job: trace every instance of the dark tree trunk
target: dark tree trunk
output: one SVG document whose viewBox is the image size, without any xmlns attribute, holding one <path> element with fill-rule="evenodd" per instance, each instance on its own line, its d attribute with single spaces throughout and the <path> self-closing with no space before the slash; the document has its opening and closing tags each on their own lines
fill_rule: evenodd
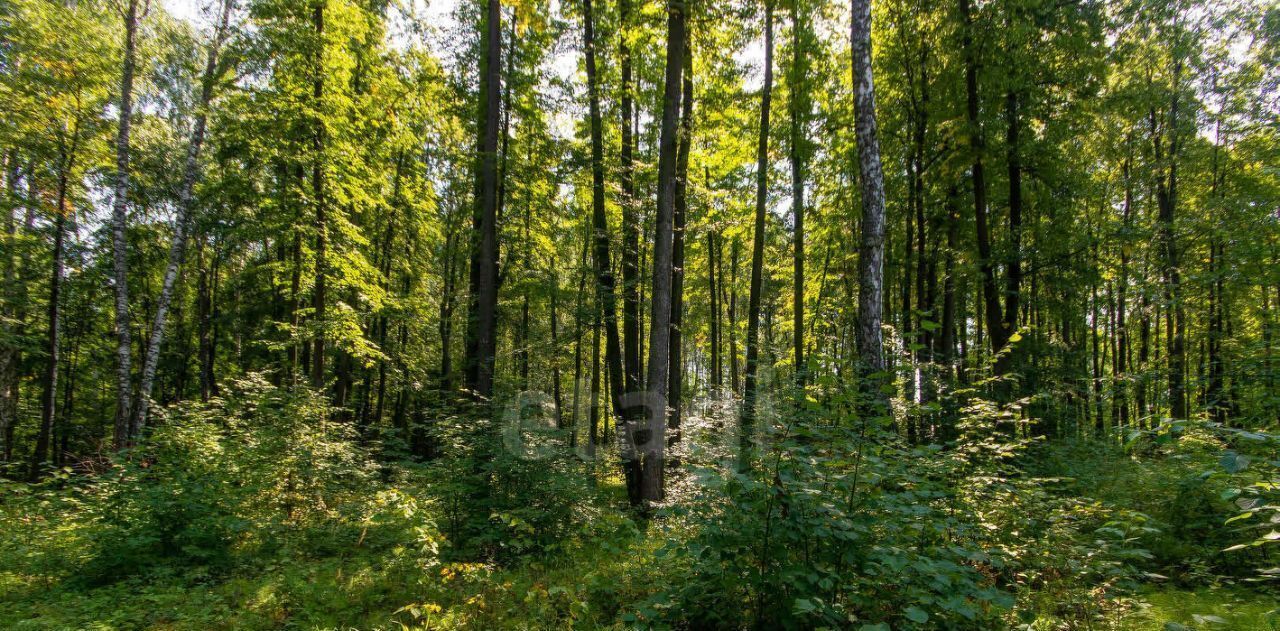
<svg viewBox="0 0 1280 631">
<path fill-rule="evenodd" d="M 324 166 L 325 121 L 323 117 L 324 79 L 325 75 L 324 60 L 324 13 L 326 0 L 319 0 L 313 10 L 312 20 L 317 40 L 315 49 L 312 106 L 318 113 L 314 122 L 311 184 L 315 207 L 315 283 L 313 291 L 313 315 L 317 329 L 311 355 L 311 383 L 314 388 L 321 388 L 325 380 L 325 349 L 327 332 L 326 311 L 327 300 L 328 234 L 327 201 L 325 197 Z"/>
<path fill-rule="evenodd" d="M 979 265 L 982 281 L 982 309 L 984 313 L 987 336 L 993 353 L 999 353 L 1007 344 L 1009 333 L 1005 329 L 999 302 L 999 290 L 996 283 L 991 237 L 987 219 L 987 195 L 983 154 L 985 142 L 979 112 L 979 95 L 977 78 L 978 66 L 977 52 L 974 48 L 973 37 L 973 21 L 970 9 L 970 0 L 959 0 L 959 7 L 963 22 L 962 35 L 966 92 L 967 121 L 969 126 L 970 146 L 973 157 L 971 169 L 975 215 L 975 223 Z M 997 364 L 997 372 L 1005 365 Z"/>
<path fill-rule="evenodd" d="M 559 289 L 558 275 L 554 271 L 551 275 L 549 288 L 550 298 L 550 327 L 552 350 L 549 359 L 552 366 L 552 385 L 555 422 L 557 429 L 563 429 L 562 393 L 559 357 L 561 351 L 558 334 L 558 320 L 557 305 Z M 553 271 L 555 268 L 555 261 L 553 261 Z"/>
<path fill-rule="evenodd" d="M 500 106 L 499 100 L 501 41 L 501 14 L 499 0 L 486 0 L 485 32 L 480 65 L 479 116 L 475 198 L 471 242 L 468 320 L 466 343 L 466 383 L 473 395 L 486 400 L 492 396 L 496 350 L 496 332 L 498 276 L 497 205 L 497 154 Z"/>
<path fill-rule="evenodd" d="M 1006 96 L 1006 122 L 1007 166 L 1009 185 L 1009 224 L 1010 250 L 1007 268 L 1004 320 L 1004 331 L 1010 334 L 1018 328 L 1018 321 L 1021 285 L 1023 278 L 1021 252 L 1022 214 L 1023 208 L 1021 179 L 1022 175 L 1019 134 L 1021 124 L 1019 116 L 1019 103 L 1017 93 L 1010 90 Z M 1010 354 L 1005 354 L 1004 359 L 1007 368 Z"/>
<path fill-rule="evenodd" d="M 730 367 L 730 381 L 731 387 L 735 394 L 741 394 L 739 360 L 737 340 L 737 295 L 738 275 L 740 256 L 740 241 L 736 235 L 731 246 L 731 262 L 728 309 L 729 327 L 729 355 L 728 360 Z"/>
<path fill-rule="evenodd" d="M 682 333 L 684 302 L 685 229 L 687 212 L 688 168 L 692 139 L 693 75 L 691 45 L 687 31 L 682 52 L 683 60 L 681 106 L 676 164 L 673 221 L 673 241 L 671 295 L 671 323 L 669 361 L 669 381 L 668 392 L 670 413 L 668 419 L 668 446 L 680 441 L 681 434 L 682 412 L 681 408 L 684 377 L 682 350 Z"/>
<path fill-rule="evenodd" d="M 707 235 L 708 269 L 708 284 L 710 312 L 709 317 L 710 375 L 709 381 L 712 395 L 718 396 L 722 387 L 722 377 L 720 317 L 721 306 L 719 299 L 720 289 L 717 284 L 718 266 L 720 255 L 718 232 L 713 227 Z"/>
<path fill-rule="evenodd" d="M 594 24 L 591 0 L 584 0 L 584 45 L 587 70 L 591 142 L 593 261 L 596 279 L 596 322 L 593 344 L 592 404 L 591 417 L 591 454 L 598 442 L 600 377 L 599 370 L 599 337 L 602 323 L 605 331 L 605 361 L 607 365 L 612 407 L 616 416 L 624 409 L 624 387 L 621 341 L 618 334 L 614 278 L 612 268 L 604 192 L 603 135 L 595 55 Z M 622 464 L 629 500 L 633 506 L 641 503 L 641 461 L 634 442 L 630 419 L 620 415 L 616 420 L 619 430 Z"/>
<path fill-rule="evenodd" d="M 58 172 L 57 201 L 55 212 L 49 300 L 48 305 L 47 342 L 46 347 L 47 359 L 41 403 L 41 419 L 31 460 L 28 475 L 31 481 L 37 480 L 41 472 L 41 466 L 48 454 L 55 415 L 59 350 L 60 319 L 61 315 L 60 300 L 64 268 L 64 244 L 67 216 L 71 211 L 67 200 L 69 178 L 77 156 L 80 138 L 80 122 L 78 118 L 74 123 L 69 148 L 64 137 L 60 137 L 60 167 Z"/>
<path fill-rule="evenodd" d="M 773 73 L 773 9 L 771 0 L 766 0 L 765 11 L 765 55 L 764 82 L 761 95 L 760 120 L 757 149 L 755 214 L 748 310 L 748 323 L 746 343 L 746 361 L 743 383 L 743 400 L 740 423 L 740 440 L 739 469 L 744 470 L 749 467 L 752 459 L 756 416 L 757 381 L 759 354 L 759 335 L 761 308 L 768 186 L 770 117 Z"/>
<path fill-rule="evenodd" d="M 947 224 L 943 290 L 943 305 L 940 323 L 941 327 L 936 350 L 938 360 L 952 366 L 955 355 L 957 306 L 956 301 L 956 262 L 959 244 L 959 193 L 957 185 L 953 184 L 948 188 L 946 200 Z"/>
<path fill-rule="evenodd" d="M 808 151 L 807 127 L 810 103 L 807 87 L 809 67 L 805 41 L 809 35 L 807 17 L 797 2 L 792 2 L 792 48 L 793 60 L 790 81 L 790 134 L 789 153 L 792 174 L 793 254 L 793 356 L 795 375 L 795 382 L 801 397 L 806 383 L 807 369 L 804 354 L 805 287 L 804 255 L 805 225 L 805 205 L 804 196 Z"/>
<path fill-rule="evenodd" d="M 623 282 L 623 333 L 622 349 L 624 377 L 623 392 L 636 393 L 641 389 L 643 368 L 642 361 L 642 328 L 639 236 L 641 228 L 641 220 L 637 212 L 639 201 L 635 190 L 633 153 L 636 141 L 632 126 L 639 109 L 633 102 L 631 54 L 627 36 L 631 23 L 631 0 L 619 0 L 619 18 L 622 35 L 619 39 L 619 60 L 621 76 L 620 96 L 622 145 L 620 154 L 621 166 L 620 174 L 622 218 L 622 244 L 621 267 Z M 621 411 L 628 422 L 637 422 L 644 411 L 638 406 L 629 405 Z"/>
<path fill-rule="evenodd" d="M 662 499 L 671 343 L 675 200 L 677 185 L 677 149 L 682 70 L 685 44 L 685 15 L 682 1 L 672 0 L 668 5 L 665 75 L 658 168 L 658 196 L 652 266 L 652 285 L 648 365 L 646 374 L 647 394 L 645 403 L 646 425 L 634 432 L 634 443 L 642 455 L 641 500 L 646 506 Z"/>
</svg>

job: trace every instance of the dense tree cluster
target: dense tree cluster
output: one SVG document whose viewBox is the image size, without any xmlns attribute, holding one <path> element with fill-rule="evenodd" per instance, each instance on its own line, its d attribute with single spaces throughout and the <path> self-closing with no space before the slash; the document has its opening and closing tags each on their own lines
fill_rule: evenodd
<svg viewBox="0 0 1280 631">
<path fill-rule="evenodd" d="M 262 371 L 277 383 L 319 387 L 365 437 L 395 434 L 421 456 L 430 453 L 432 410 L 461 389 L 489 402 L 529 389 L 554 392 L 557 419 L 594 447 L 616 430 L 635 501 L 659 499 L 664 441 L 678 439 L 682 409 L 693 398 L 740 397 L 743 457 L 749 459 L 761 398 L 823 397 L 873 373 L 901 411 L 900 430 L 913 441 L 946 435 L 951 412 L 934 404 L 959 385 L 980 382 L 1004 403 L 1032 395 L 1025 417 L 1053 420 L 1031 432 L 1102 434 L 1200 415 L 1235 424 L 1276 419 L 1277 268 L 1276 9 L 1245 3 L 994 3 L 708 4 L 464 4 L 453 10 L 456 27 L 442 32 L 408 7 L 354 2 L 220 1 L 192 24 L 138 0 L 117 5 L 11 0 L 3 22 L 5 260 L 2 404 L 5 461 L 24 461 L 30 473 L 129 445 L 146 429 L 152 404 L 215 396 L 224 379 Z"/>
<path fill-rule="evenodd" d="M 1238 508 L 1242 536 L 1182 532 L 1239 550 L 1278 542 L 1275 461 L 1255 454 L 1275 446 L 1280 396 L 1280 5 L 1260 0 L 985 0 L 479 1 L 440 5 L 370 0 L 0 0 L 0 475 L 42 489 L 74 474 L 113 508 L 83 519 L 145 552 L 96 556 L 135 567 L 208 544 L 272 547 L 278 532 L 333 520 L 359 524 L 359 547 L 378 518 L 341 515 L 343 509 L 418 511 L 400 490 L 375 486 L 422 470 L 431 495 L 449 498 L 439 529 L 461 559 L 505 560 L 562 538 L 584 509 L 609 480 L 643 521 L 661 514 L 684 526 L 664 603 L 699 603 L 676 624 L 767 628 L 790 619 L 799 628 L 886 621 L 980 628 L 1008 598 L 1055 584 L 1039 571 L 1072 549 L 1075 582 L 1112 587 L 1149 518 L 1054 495 L 1022 473 L 1053 470 L 1053 457 L 1011 458 L 1042 442 L 1075 455 L 1217 447 L 1221 474 L 1255 476 L 1177 514 Z M 1031 552 L 1000 538 L 1003 528 L 1035 533 Z M 206 486 L 170 493 L 193 480 L 223 480 L 226 497 Z"/>
</svg>

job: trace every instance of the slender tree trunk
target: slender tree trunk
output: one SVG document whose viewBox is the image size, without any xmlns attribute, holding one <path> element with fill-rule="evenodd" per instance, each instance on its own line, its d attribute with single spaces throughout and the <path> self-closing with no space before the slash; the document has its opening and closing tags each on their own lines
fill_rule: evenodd
<svg viewBox="0 0 1280 631">
<path fill-rule="evenodd" d="M 618 332 L 615 293 L 615 280 L 612 269 L 604 192 L 603 135 L 595 54 L 594 23 L 591 0 L 584 0 L 584 44 L 587 74 L 591 141 L 593 260 L 596 278 L 596 322 L 593 355 L 591 439 L 590 453 L 594 456 L 594 447 L 598 441 L 599 413 L 598 394 L 600 385 L 599 362 L 599 337 L 602 320 L 605 331 L 605 362 L 607 366 L 612 405 L 618 426 L 623 470 L 629 499 L 632 505 L 639 505 L 641 501 L 642 464 L 634 439 L 634 421 L 622 413 L 624 406 L 623 354 Z"/>
<path fill-rule="evenodd" d="M 487 0 L 484 41 L 480 63 L 479 118 L 475 203 L 471 247 L 466 364 L 467 388 L 476 396 L 486 400 L 492 396 L 496 348 L 496 329 L 498 277 L 497 204 L 497 174 L 496 170 L 500 108 L 499 97 L 501 59 L 501 14 L 499 0 Z"/>
<path fill-rule="evenodd" d="M 764 82 L 761 95 L 760 120 L 757 148 L 755 215 L 748 310 L 748 325 L 746 343 L 746 361 L 743 384 L 743 400 L 740 422 L 740 439 L 739 470 L 745 470 L 751 466 L 755 429 L 761 305 L 768 188 L 770 116 L 773 74 L 773 11 L 772 0 L 765 0 L 765 55 Z"/>
<path fill-rule="evenodd" d="M 593 322 L 592 333 L 590 397 L 588 456 L 593 459 L 596 454 L 597 446 L 601 444 L 600 431 L 601 409 L 601 344 L 602 304 L 598 297 L 593 306 Z M 634 480 L 633 471 L 638 471 L 632 461 L 624 461 L 623 465 L 629 500 L 634 495 L 638 499 L 638 485 L 633 492 L 632 486 L 639 479 Z"/>
<path fill-rule="evenodd" d="M 740 241 L 736 235 L 731 246 L 731 261 L 729 299 L 729 357 L 731 384 L 732 389 L 736 395 L 742 392 L 740 385 L 740 372 L 737 339 L 737 296 L 738 274 L 740 255 Z"/>
<path fill-rule="evenodd" d="M 1118 284 L 1117 324 L 1119 331 L 1118 343 L 1120 348 L 1117 375 L 1117 390 L 1115 395 L 1119 401 L 1119 414 L 1123 422 L 1130 424 L 1129 395 L 1128 397 L 1130 363 L 1129 348 L 1130 344 L 1128 328 L 1126 322 L 1128 307 L 1127 301 L 1129 280 L 1129 244 L 1133 203 L 1133 192 L 1131 166 L 1132 158 L 1127 156 L 1122 166 L 1124 186 L 1123 226 L 1124 234 L 1120 247 L 1120 270 Z M 1131 135 L 1126 141 L 1127 146 L 1132 140 Z"/>
<path fill-rule="evenodd" d="M 324 148 L 326 131 L 323 110 L 325 67 L 324 21 L 326 0 L 319 0 L 313 9 L 312 18 L 316 40 L 313 65 L 312 107 L 318 112 L 315 117 L 312 142 L 313 146 L 311 184 L 315 207 L 315 282 L 313 292 L 313 316 L 317 328 L 311 355 L 311 383 L 314 388 L 323 388 L 325 377 L 327 325 L 326 317 L 328 261 L 328 233 L 327 200 L 325 196 L 324 165 Z"/>
<path fill-rule="evenodd" d="M 1094 412 L 1094 425 L 1095 435 L 1099 437 L 1103 435 L 1105 428 L 1102 412 L 1102 397 L 1101 393 L 1102 379 L 1102 370 L 1099 327 L 1100 319 L 1098 295 L 1098 282 L 1096 277 L 1091 284 L 1090 294 L 1091 314 L 1090 330 L 1092 341 L 1092 377 Z M 1095 242 L 1093 249 L 1093 256 L 1095 265 L 1098 260 L 1097 247 Z"/>
<path fill-rule="evenodd" d="M 710 388 L 713 396 L 718 396 L 722 387 L 722 374 L 720 339 L 720 315 L 719 288 L 717 284 L 717 264 L 720 257 L 718 233 L 713 227 L 707 235 L 708 269 L 708 285 L 710 310 L 709 319 L 710 373 Z"/>
<path fill-rule="evenodd" d="M 446 219 L 446 240 L 443 251 L 444 265 L 443 283 L 438 328 L 441 341 L 440 390 L 446 392 L 453 388 L 452 376 L 453 372 L 452 356 L 454 321 L 453 315 L 456 306 L 458 255 L 456 250 L 460 239 L 458 226 L 450 219 Z"/>
<path fill-rule="evenodd" d="M 549 359 L 552 366 L 552 386 L 556 429 L 564 429 L 562 403 L 561 377 L 559 359 L 561 350 L 559 342 L 557 304 L 559 289 L 559 281 L 558 276 L 554 271 L 551 275 L 549 288 L 550 298 L 550 326 L 552 349 Z M 556 263 L 553 259 L 553 271 Z"/>
<path fill-rule="evenodd" d="M 583 358 L 582 345 L 583 326 L 582 321 L 587 273 L 587 259 L 591 241 L 590 236 L 590 224 L 584 234 L 583 247 L 578 269 L 579 279 L 575 301 L 574 318 L 574 358 L 573 389 L 571 409 L 571 445 L 576 447 L 581 399 L 582 362 Z"/>
<path fill-rule="evenodd" d="M 793 357 L 796 385 L 802 398 L 807 376 L 807 367 L 804 356 L 805 300 L 804 243 L 805 239 L 805 204 L 804 195 L 808 150 L 807 126 L 810 104 L 807 86 L 809 67 L 805 40 L 809 35 L 808 19 L 800 7 L 798 0 L 792 0 L 792 46 L 793 60 L 789 102 L 791 113 L 789 153 L 792 175 L 793 249 Z"/>
<path fill-rule="evenodd" d="M 1009 333 L 1005 329 L 999 304 L 999 292 L 996 282 L 991 239 L 987 218 L 987 195 L 983 157 L 985 142 L 979 112 L 979 96 L 977 79 L 978 61 L 973 41 L 973 23 L 970 7 L 970 0 L 958 0 L 963 24 L 962 34 L 966 91 L 967 117 L 972 155 L 972 177 L 977 245 L 982 283 L 982 307 L 985 317 L 986 330 L 993 353 L 999 353 L 1007 344 Z M 998 363 L 996 367 L 998 374 L 1005 364 Z"/>
<path fill-rule="evenodd" d="M 67 199 L 69 178 L 77 156 L 80 138 L 80 119 L 74 122 L 69 148 L 66 143 L 65 132 L 60 138 L 60 167 L 58 172 L 57 201 L 55 211 L 51 273 L 48 308 L 47 359 L 41 405 L 41 420 L 29 468 L 28 480 L 35 481 L 40 477 L 41 466 L 48 454 L 55 415 L 59 353 L 60 319 L 61 315 L 60 300 L 64 268 L 64 241 L 67 216 L 71 211 Z"/>
<path fill-rule="evenodd" d="M 668 446 L 675 445 L 681 437 L 682 412 L 681 408 L 684 377 L 682 350 L 682 334 L 684 302 L 685 231 L 688 201 L 688 169 L 692 138 L 693 74 L 690 35 L 686 32 L 682 48 L 683 61 L 680 120 L 679 124 L 674 197 L 670 344 L 669 359 L 669 382 L 668 391 L 670 413 L 668 419 Z"/>
<path fill-rule="evenodd" d="M 955 350 L 957 303 L 956 305 L 956 262 L 959 243 L 959 192 L 956 184 L 951 184 L 948 189 L 946 198 L 947 224 L 943 290 L 943 305 L 940 323 L 941 327 L 936 352 L 938 359 L 949 366 L 954 363 Z"/>
<path fill-rule="evenodd" d="M 867 373 L 877 373 L 885 370 L 881 326 L 882 319 L 885 201 L 875 108 L 874 85 L 871 60 L 871 0 L 852 0 L 851 38 L 853 51 L 852 70 L 855 95 L 855 129 L 859 160 L 859 178 L 862 208 L 862 234 L 859 255 L 859 293 L 858 338 L 859 353 Z"/>
<path fill-rule="evenodd" d="M 521 290 L 521 318 L 517 332 L 516 355 L 518 362 L 520 378 L 521 390 L 529 390 L 530 348 L 530 315 L 529 292 L 527 284 Z M 531 204 L 527 202 L 524 206 L 523 221 L 523 242 L 522 263 L 527 271 L 531 271 L 530 240 Z"/>
<path fill-rule="evenodd" d="M 647 375 L 646 426 L 635 433 L 634 442 L 642 454 L 641 500 L 647 505 L 662 499 L 671 343 L 674 239 L 674 219 L 678 179 L 677 148 L 681 100 L 681 82 L 686 33 L 683 3 L 678 0 L 671 0 L 668 5 L 665 79 L 658 168 L 658 198 L 652 266 L 652 288 Z"/>
<path fill-rule="evenodd" d="M 1017 92 L 1009 91 L 1006 96 L 1006 117 L 1007 129 L 1006 136 L 1007 166 L 1009 185 L 1009 210 L 1010 252 L 1007 267 L 1004 320 L 1004 331 L 1010 334 L 1018 328 L 1018 321 L 1021 285 L 1023 278 L 1021 253 L 1022 213 L 1023 209 L 1022 192 L 1022 172 L 1020 152 L 1020 129 L 1019 102 Z M 1004 355 L 1006 368 L 1011 354 Z"/>
<path fill-rule="evenodd" d="M 642 328 L 640 266 L 640 238 L 641 220 L 637 212 L 639 202 L 635 188 L 633 151 L 637 141 L 632 126 L 640 108 L 634 106 L 632 91 L 632 66 L 628 36 L 631 23 L 631 0 L 619 0 L 618 10 L 621 33 L 619 40 L 619 60 L 621 76 L 620 96 L 622 145 L 620 154 L 621 168 L 619 176 L 622 194 L 620 202 L 622 209 L 622 244 L 621 267 L 623 282 L 623 392 L 634 393 L 641 389 L 643 369 L 642 360 Z M 643 411 L 639 406 L 628 406 L 622 410 L 628 422 L 638 422 Z"/>
<path fill-rule="evenodd" d="M 218 57 L 221 46 L 226 37 L 233 0 L 222 0 L 222 12 L 213 40 L 210 44 L 202 83 L 199 106 L 191 139 L 189 143 L 178 203 L 178 214 L 175 220 L 170 245 L 169 256 L 144 361 L 138 397 L 134 409 L 134 418 L 130 430 L 131 436 L 139 436 L 146 426 L 152 388 L 163 341 L 166 320 L 178 274 L 184 258 L 191 212 L 194 201 L 194 188 L 199 176 L 199 159 L 206 132 L 207 114 L 218 69 Z"/>
<path fill-rule="evenodd" d="M 131 372 L 131 347 L 128 284 L 127 201 L 129 192 L 130 133 L 133 104 L 133 87 L 136 59 L 136 41 L 138 26 L 138 0 L 128 0 L 125 17 L 125 36 L 118 131 L 116 141 L 116 167 L 111 225 L 113 249 L 113 277 L 115 293 L 115 322 L 117 346 L 116 385 L 116 413 L 114 427 L 114 444 L 117 450 L 130 445 L 134 437 L 130 430 Z"/>
<path fill-rule="evenodd" d="M 0 440 L 4 441 L 0 452 L 0 462 L 8 463 L 12 455 L 12 439 L 16 423 L 20 391 L 19 364 L 21 360 L 21 347 L 14 343 L 6 341 L 0 352 Z M 9 320 L 3 326 L 3 334 L 7 340 L 13 340 L 16 326 L 8 322 L 20 323 L 18 303 L 25 302 L 18 296 L 17 271 L 18 258 L 15 252 L 17 241 L 17 224 L 14 212 L 18 209 L 16 204 L 5 209 L 5 224 L 3 295 L 6 308 L 1 314 Z M 8 194 L 12 200 L 19 200 L 18 185 L 19 169 L 15 150 L 6 155 L 6 185 Z M 27 176 L 34 179 L 34 172 Z"/>
</svg>

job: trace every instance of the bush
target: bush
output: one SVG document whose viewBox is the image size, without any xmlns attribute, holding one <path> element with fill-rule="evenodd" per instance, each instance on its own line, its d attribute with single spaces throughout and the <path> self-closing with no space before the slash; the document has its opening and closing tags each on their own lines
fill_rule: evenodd
<svg viewBox="0 0 1280 631">
<path fill-rule="evenodd" d="M 111 472 L 99 477 L 94 491 L 100 501 L 85 504 L 98 526 L 92 555 L 81 577 L 90 582 L 106 582 L 167 567 L 202 567 L 212 571 L 224 570 L 235 561 L 237 551 L 268 552 L 289 545 L 322 553 L 325 540 L 333 538 L 334 516 L 362 505 L 376 469 L 372 460 L 354 439 L 350 426 L 331 421 L 322 397 L 308 389 L 285 390 L 271 386 L 256 376 L 232 384 L 224 398 L 178 406 L 135 448 L 123 453 Z"/>
</svg>

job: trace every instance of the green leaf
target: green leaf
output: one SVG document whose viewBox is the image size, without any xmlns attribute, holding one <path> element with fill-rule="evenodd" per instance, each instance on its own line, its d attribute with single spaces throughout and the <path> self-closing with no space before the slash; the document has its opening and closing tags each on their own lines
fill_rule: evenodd
<svg viewBox="0 0 1280 631">
<path fill-rule="evenodd" d="M 922 624 L 926 622 L 929 618 L 928 613 L 921 609 L 915 606 L 912 606 L 907 608 L 904 612 L 905 617 L 912 621 Z"/>
<path fill-rule="evenodd" d="M 1227 451 L 1220 460 L 1220 465 L 1229 473 L 1234 474 L 1242 472 L 1249 466 L 1250 460 L 1248 456 L 1237 453 L 1233 451 Z"/>
</svg>

